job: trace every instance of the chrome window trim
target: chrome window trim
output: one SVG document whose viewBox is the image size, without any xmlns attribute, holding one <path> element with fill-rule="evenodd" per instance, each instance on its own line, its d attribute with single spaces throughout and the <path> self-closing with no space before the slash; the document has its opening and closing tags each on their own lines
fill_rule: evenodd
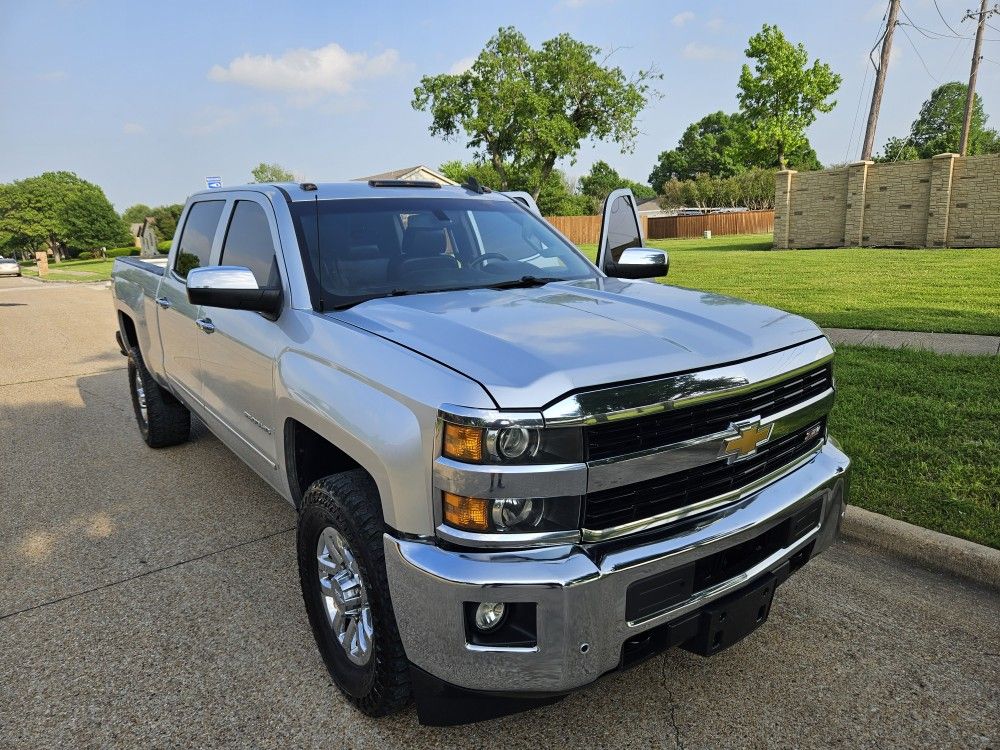
<svg viewBox="0 0 1000 750">
<path fill-rule="evenodd" d="M 582 538 L 584 542 L 598 542 L 651 529 L 697 514 L 709 511 L 741 500 L 788 475 L 812 460 L 819 454 L 825 444 L 825 440 L 819 440 L 816 446 L 805 455 L 761 478 L 736 490 L 675 510 L 663 513 L 605 529 L 594 530 L 582 528 Z"/>
<path fill-rule="evenodd" d="M 727 430 L 622 456 L 616 456 L 588 463 L 587 493 L 594 492 L 627 485 L 712 463 L 721 460 L 726 441 L 740 434 L 731 426 Z M 782 411 L 761 419 L 761 426 L 774 425 L 770 436 L 764 445 L 822 418 L 832 408 L 835 393 L 833 388 Z"/>
<path fill-rule="evenodd" d="M 791 378 L 829 362 L 833 356 L 832 346 L 823 335 L 797 346 L 732 365 L 654 380 L 573 394 L 542 410 L 545 426 L 552 427 L 586 426 L 611 421 L 624 420 L 751 392 Z"/>
</svg>

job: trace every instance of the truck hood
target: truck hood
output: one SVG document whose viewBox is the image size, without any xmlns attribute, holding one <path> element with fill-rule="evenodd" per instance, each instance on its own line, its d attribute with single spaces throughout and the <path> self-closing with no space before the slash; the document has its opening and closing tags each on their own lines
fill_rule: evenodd
<svg viewBox="0 0 1000 750">
<path fill-rule="evenodd" d="M 329 315 L 423 354 L 467 375 L 485 387 L 500 408 L 539 409 L 570 391 L 700 369 L 750 358 L 815 338 L 822 333 L 812 321 L 779 310 L 722 295 L 644 281 L 601 278 L 547 284 L 539 288 L 511 290 L 472 289 L 375 299 Z"/>
</svg>

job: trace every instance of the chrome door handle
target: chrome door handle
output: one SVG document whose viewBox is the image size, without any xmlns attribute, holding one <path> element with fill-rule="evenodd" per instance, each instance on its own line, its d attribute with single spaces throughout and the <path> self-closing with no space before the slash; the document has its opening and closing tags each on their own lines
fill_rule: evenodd
<svg viewBox="0 0 1000 750">
<path fill-rule="evenodd" d="M 196 325 L 205 333 L 211 333 L 215 331 L 216 327 L 210 318 L 200 318 L 195 320 Z"/>
<path fill-rule="evenodd" d="M 165 297 L 158 297 L 154 300 L 161 308 L 165 309 L 170 308 L 172 304 L 171 300 Z"/>
</svg>

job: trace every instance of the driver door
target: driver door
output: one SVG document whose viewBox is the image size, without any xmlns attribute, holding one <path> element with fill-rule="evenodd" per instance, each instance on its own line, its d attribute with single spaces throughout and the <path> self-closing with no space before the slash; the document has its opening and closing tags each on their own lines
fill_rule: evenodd
<svg viewBox="0 0 1000 750">
<path fill-rule="evenodd" d="M 605 200 L 598 246 L 597 267 L 610 276 L 616 276 L 616 267 L 625 250 L 643 247 L 643 239 L 640 219 L 635 199 L 630 189 L 623 188 L 612 191 Z"/>
</svg>

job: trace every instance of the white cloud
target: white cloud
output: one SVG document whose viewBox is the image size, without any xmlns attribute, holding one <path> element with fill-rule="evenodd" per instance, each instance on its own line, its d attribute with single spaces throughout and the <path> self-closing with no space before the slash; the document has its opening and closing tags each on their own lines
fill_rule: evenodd
<svg viewBox="0 0 1000 750">
<path fill-rule="evenodd" d="M 399 64 L 397 50 L 389 49 L 373 57 L 365 53 L 351 53 L 335 42 L 316 49 L 295 49 L 287 51 L 279 56 L 246 54 L 234 59 L 226 66 L 214 65 L 207 75 L 213 81 L 238 84 L 262 89 L 315 94 L 335 93 L 344 94 L 350 91 L 355 81 L 387 75 Z"/>
<path fill-rule="evenodd" d="M 476 60 L 476 56 L 469 56 L 460 59 L 453 63 L 448 72 L 454 75 L 463 73 L 470 69 Z"/>
<path fill-rule="evenodd" d="M 725 24 L 725 21 L 721 18 L 716 17 L 710 20 L 705 24 L 708 29 L 714 32 L 721 30 Z"/>
<path fill-rule="evenodd" d="M 141 134 L 145 132 L 145 128 L 141 124 L 133 122 L 124 122 L 122 129 L 123 134 Z"/>
<path fill-rule="evenodd" d="M 682 56 L 684 59 L 705 61 L 718 60 L 730 60 L 736 57 L 733 51 L 697 42 L 691 42 L 682 49 Z"/>
<path fill-rule="evenodd" d="M 695 13 L 689 10 L 688 11 L 684 11 L 677 14 L 671 19 L 671 23 L 676 27 L 680 27 L 689 22 L 695 20 Z"/>
</svg>

